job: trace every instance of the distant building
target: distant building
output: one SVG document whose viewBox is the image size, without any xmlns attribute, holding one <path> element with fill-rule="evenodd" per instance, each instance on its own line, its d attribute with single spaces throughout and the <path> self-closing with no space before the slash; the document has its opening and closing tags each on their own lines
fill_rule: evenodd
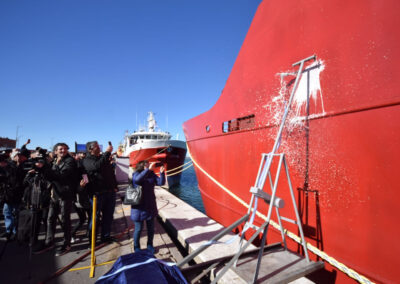
<svg viewBox="0 0 400 284">
<path fill-rule="evenodd" d="M 0 137 L 0 148 L 10 148 L 8 149 L 16 148 L 16 140 L 11 139 L 7 138 L 4 138 Z"/>
</svg>

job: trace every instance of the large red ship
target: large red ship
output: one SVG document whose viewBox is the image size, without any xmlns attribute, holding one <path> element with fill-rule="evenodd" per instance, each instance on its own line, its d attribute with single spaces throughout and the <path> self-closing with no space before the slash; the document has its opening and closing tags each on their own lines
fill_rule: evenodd
<svg viewBox="0 0 400 284">
<path fill-rule="evenodd" d="M 195 164 L 196 173 L 206 212 L 210 217 L 227 226 L 245 214 L 248 209 L 237 200 L 250 201 L 250 189 L 256 178 L 262 153 L 268 153 L 272 149 L 289 94 L 294 91 L 294 97 L 282 135 L 278 152 L 285 153 L 307 242 L 314 248 L 312 256 L 325 261 L 325 273 L 318 274 L 325 280 L 317 282 L 352 282 L 356 279 L 361 282 L 397 283 L 399 277 L 396 269 L 400 263 L 398 256 L 400 250 L 398 216 L 400 197 L 397 175 L 400 168 L 400 43 L 400 0 L 373 1 L 365 0 L 343 1 L 336 0 L 322 1 L 305 0 L 275 1 L 262 1 L 259 6 L 233 68 L 219 99 L 210 110 L 186 122 L 183 126 L 189 150 Z M 296 69 L 292 65 L 296 62 L 314 54 L 316 59 L 305 63 L 297 88 L 293 91 Z M 268 242 L 281 240 L 280 231 L 270 230 Z M 288 224 L 286 228 L 297 235 L 297 228 Z M 259 206 L 259 212 L 267 211 L 266 204 Z M 299 245 L 292 241 L 290 248 L 297 250 Z M 292 211 L 282 210 L 287 215 L 294 217 Z M 283 194 L 280 198 L 288 201 L 290 196 Z"/>
<path fill-rule="evenodd" d="M 167 180 L 168 186 L 172 186 L 180 182 L 183 163 L 186 156 L 186 143 L 183 141 L 171 139 L 172 135 L 168 132 L 157 130 L 157 124 L 153 112 L 149 112 L 147 120 L 147 128 L 142 128 L 132 133 L 126 133 L 123 143 L 120 148 L 122 157 L 129 157 L 130 178 L 134 169 L 139 161 L 146 160 L 150 162 L 157 162 L 155 172 L 158 173 L 160 166 L 164 165 L 167 175 Z"/>
</svg>

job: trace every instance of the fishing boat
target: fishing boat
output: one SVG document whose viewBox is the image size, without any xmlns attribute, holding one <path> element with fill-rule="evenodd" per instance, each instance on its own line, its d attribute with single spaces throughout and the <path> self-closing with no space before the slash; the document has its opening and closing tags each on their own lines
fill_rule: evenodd
<svg viewBox="0 0 400 284">
<path fill-rule="evenodd" d="M 293 0 L 286 1 L 266 0 L 260 4 L 223 90 L 216 104 L 209 110 L 183 123 L 189 153 L 192 157 L 206 213 L 212 218 L 226 226 L 243 216 L 248 210 L 242 202 L 250 203 L 250 188 L 254 186 L 263 153 L 269 153 L 277 141 L 278 152 L 285 155 L 306 239 L 312 258 L 325 261 L 325 270 L 315 275 L 319 283 L 340 283 L 363 282 L 395 283 L 399 281 L 396 268 L 400 265 L 398 254 L 400 250 L 398 216 L 400 197 L 397 175 L 400 168 L 400 80 L 400 29 L 400 1 L 394 0 L 377 1 L 369 0 L 339 1 Z M 275 140 L 292 91 L 294 96 L 288 110 L 288 115 L 280 140 Z M 268 233 L 267 242 L 281 241 L 280 231 L 270 229 Z M 282 190 L 276 194 L 285 201 L 291 200 L 288 191 Z M 296 226 L 290 223 L 284 226 L 293 234 L 299 234 Z M 289 247 L 300 252 L 298 243 L 289 238 Z M 299 74 L 298 62 L 309 57 Z M 268 205 L 264 203 L 257 208 L 261 212 L 267 212 Z M 284 187 L 288 184 L 283 178 L 278 187 Z M 283 213 L 294 218 L 292 211 L 285 212 L 283 207 Z M 261 224 L 261 218 L 256 217 L 255 223 Z"/>
<path fill-rule="evenodd" d="M 124 141 L 119 148 L 120 156 L 129 158 L 130 177 L 138 161 L 146 160 L 156 163 L 156 167 L 154 170 L 157 174 L 162 164 L 167 172 L 167 178 L 168 186 L 172 186 L 180 182 L 182 168 L 186 154 L 186 144 L 184 141 L 171 139 L 172 135 L 168 132 L 158 129 L 154 114 L 153 112 L 149 112 L 148 115 L 146 128 L 142 128 L 132 133 L 127 132 L 124 137 Z"/>
</svg>

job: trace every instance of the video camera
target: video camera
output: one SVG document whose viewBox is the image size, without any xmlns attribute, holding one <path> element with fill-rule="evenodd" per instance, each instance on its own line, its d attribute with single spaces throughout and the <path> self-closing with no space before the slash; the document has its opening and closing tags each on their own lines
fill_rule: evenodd
<svg viewBox="0 0 400 284">
<path fill-rule="evenodd" d="M 45 164 L 46 162 L 46 157 L 41 154 L 38 154 L 35 158 L 31 158 L 26 161 L 25 162 L 23 165 L 23 170 L 25 171 L 29 171 L 33 169 L 38 170 L 40 169 L 36 166 L 36 162 L 37 163 Z"/>
</svg>

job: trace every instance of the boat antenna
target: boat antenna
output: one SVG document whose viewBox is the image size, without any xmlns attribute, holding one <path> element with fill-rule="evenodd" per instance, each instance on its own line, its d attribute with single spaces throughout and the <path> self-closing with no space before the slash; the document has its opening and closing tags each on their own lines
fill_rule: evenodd
<svg viewBox="0 0 400 284">
<path fill-rule="evenodd" d="M 138 128 L 138 121 L 137 108 L 136 111 L 136 131 Z"/>
</svg>

